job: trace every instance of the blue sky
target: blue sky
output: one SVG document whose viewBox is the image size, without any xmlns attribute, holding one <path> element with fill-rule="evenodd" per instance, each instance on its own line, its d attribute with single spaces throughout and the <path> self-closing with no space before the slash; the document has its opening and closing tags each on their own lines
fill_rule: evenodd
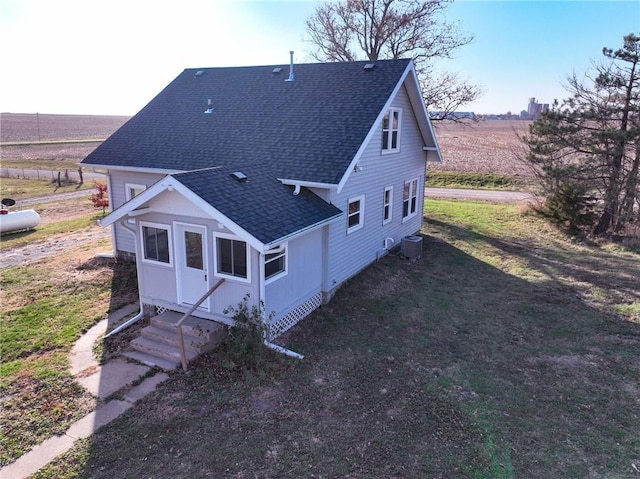
<svg viewBox="0 0 640 479">
<path fill-rule="evenodd" d="M 318 3 L 310 0 L 269 1 L 227 0 L 112 0 L 101 2 L 82 0 L 0 0 L 0 43 L 2 47 L 2 73 L 0 77 L 0 112 L 21 112 L 133 115 L 185 68 L 199 67 L 288 63 L 289 50 L 295 50 L 295 62 L 311 61 L 308 55 L 310 45 L 304 42 L 304 24 Z M 518 112 L 526 107 L 529 96 L 545 103 L 566 97 L 562 82 L 574 71 L 581 75 L 589 69 L 592 62 L 600 59 L 603 45 L 616 48 L 622 45 L 622 35 L 632 32 L 640 33 L 640 0 L 582 1 L 456 0 L 447 10 L 447 20 L 460 22 L 462 30 L 474 35 L 474 41 L 458 51 L 454 59 L 439 62 L 437 67 L 453 71 L 481 87 L 485 92 L 478 101 L 464 108 L 479 113 Z"/>
</svg>

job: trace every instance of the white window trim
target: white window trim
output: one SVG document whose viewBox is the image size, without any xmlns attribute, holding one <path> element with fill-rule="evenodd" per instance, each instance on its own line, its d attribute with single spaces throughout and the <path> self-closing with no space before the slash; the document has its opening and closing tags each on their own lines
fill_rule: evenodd
<svg viewBox="0 0 640 479">
<path fill-rule="evenodd" d="M 139 224 L 139 235 L 141 246 L 142 262 L 159 266 L 168 267 L 173 267 L 174 263 L 173 236 L 172 227 L 169 225 L 151 222 L 141 221 Z M 145 244 L 143 231 L 143 227 L 153 227 L 153 228 L 166 230 L 168 235 L 168 240 L 169 262 L 167 263 L 152 259 L 146 258 Z"/>
<path fill-rule="evenodd" d="M 263 275 L 266 267 L 267 262 L 266 257 L 267 254 L 273 254 L 282 252 L 284 255 L 284 270 L 279 272 L 268 278 L 267 279 L 265 273 L 265 285 L 269 284 L 287 275 L 288 273 L 288 260 L 289 256 L 288 251 L 288 243 L 283 243 L 277 247 L 265 252 L 264 255 L 265 256 L 264 260 Z"/>
<path fill-rule="evenodd" d="M 130 183 L 125 183 L 125 202 L 126 202 L 130 201 L 133 197 L 131 194 L 131 189 L 138 189 L 143 191 L 147 189 L 146 185 Z M 133 224 L 136 222 L 135 218 L 129 218 L 126 222 Z"/>
<path fill-rule="evenodd" d="M 384 189 L 383 198 L 383 216 L 382 214 L 383 219 L 382 224 L 385 225 L 391 222 L 393 218 L 393 186 L 389 186 Z M 385 219 L 385 210 L 388 205 L 389 217 Z M 386 196 L 389 191 L 389 201 L 387 204 L 385 201 Z"/>
<path fill-rule="evenodd" d="M 420 178 L 414 178 L 404 182 L 403 187 L 403 214 L 404 212 L 404 185 L 408 183 L 409 185 L 409 207 L 407 211 L 408 214 L 405 216 L 403 216 L 403 223 L 409 220 L 417 215 L 418 207 L 419 194 L 420 184 Z M 415 210 L 412 212 L 410 211 L 412 194 L 413 193 L 416 199 L 415 204 Z M 415 181 L 416 185 L 415 191 L 412 191 L 411 185 L 412 185 Z"/>
<path fill-rule="evenodd" d="M 125 200 L 127 201 L 131 200 L 134 196 L 131 196 L 131 189 L 135 189 L 143 191 L 147 189 L 147 186 L 142 184 L 126 183 L 125 184 Z"/>
<path fill-rule="evenodd" d="M 213 245 L 214 275 L 217 277 L 224 278 L 228 280 L 246 283 L 251 283 L 251 273 L 252 269 L 251 260 L 251 247 L 248 242 L 234 235 L 216 232 L 213 236 Z M 247 276 L 246 278 L 231 275 L 224 273 L 218 272 L 218 262 L 217 239 L 219 238 L 243 242 L 246 244 L 246 254 Z"/>
<path fill-rule="evenodd" d="M 400 152 L 401 138 L 402 112 L 402 108 L 390 108 L 387 112 L 389 119 L 389 128 L 385 133 L 384 126 L 384 116 L 381 128 L 382 132 L 381 143 L 381 154 L 391 154 Z M 398 112 L 398 126 L 396 130 L 392 128 L 392 120 L 394 112 Z M 397 131 L 397 144 L 396 148 L 391 148 L 392 142 L 392 131 Z M 387 140 L 387 144 L 388 148 L 382 148 L 382 144 L 383 138 L 385 134 L 388 136 Z"/>
<path fill-rule="evenodd" d="M 363 228 L 364 226 L 364 217 L 365 199 L 365 195 L 361 195 L 348 199 L 347 206 L 347 234 L 350 234 Z M 349 204 L 360 201 L 359 218 L 359 223 L 353 226 L 349 227 L 349 220 L 350 216 L 349 211 Z"/>
</svg>

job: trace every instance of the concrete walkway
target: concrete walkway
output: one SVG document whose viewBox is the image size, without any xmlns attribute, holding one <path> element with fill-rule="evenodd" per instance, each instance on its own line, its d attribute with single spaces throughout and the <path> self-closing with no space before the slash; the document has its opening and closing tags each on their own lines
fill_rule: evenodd
<svg viewBox="0 0 640 479">
<path fill-rule="evenodd" d="M 140 365 L 121 359 L 114 359 L 101 366 L 93 355 L 93 346 L 105 333 L 108 325 L 130 316 L 138 311 L 138 305 L 130 305 L 113 313 L 90 329 L 75 344 L 70 354 L 71 372 L 82 385 L 102 402 L 100 406 L 86 416 L 72 424 L 63 435 L 51 437 L 35 447 L 12 463 L 0 469 L 0 479 L 21 479 L 32 475 L 59 455 L 70 449 L 77 439 L 88 437 L 100 428 L 112 421 L 129 409 L 139 400 L 155 390 L 156 386 L 168 378 L 167 374 L 160 372 L 153 372 L 149 367 Z M 119 399 L 111 399 L 117 392 Z"/>
</svg>

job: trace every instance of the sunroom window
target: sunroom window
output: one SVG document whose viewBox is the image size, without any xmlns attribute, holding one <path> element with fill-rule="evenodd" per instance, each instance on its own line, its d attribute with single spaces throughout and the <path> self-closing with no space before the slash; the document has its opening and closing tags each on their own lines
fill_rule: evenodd
<svg viewBox="0 0 640 479">
<path fill-rule="evenodd" d="M 248 279 L 248 268 L 247 245 L 244 241 L 218 237 L 216 238 L 217 260 L 217 271 L 219 275 Z"/>
<path fill-rule="evenodd" d="M 265 254 L 264 271 L 265 280 L 273 279 L 286 272 L 287 265 L 286 258 L 286 248 L 284 245 L 269 251 Z"/>
<path fill-rule="evenodd" d="M 143 254 L 144 260 L 158 262 L 167 264 L 171 264 L 170 245 L 170 237 L 169 228 L 166 226 L 155 224 L 142 224 L 142 238 Z"/>
</svg>

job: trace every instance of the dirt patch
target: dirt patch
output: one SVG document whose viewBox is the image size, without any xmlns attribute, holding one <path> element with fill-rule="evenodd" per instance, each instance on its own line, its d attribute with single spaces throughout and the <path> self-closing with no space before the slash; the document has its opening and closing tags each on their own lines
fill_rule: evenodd
<svg viewBox="0 0 640 479">
<path fill-rule="evenodd" d="M 28 265 L 37 261 L 56 256 L 59 260 L 60 255 L 70 250 L 78 252 L 78 258 L 83 257 L 79 254 L 86 254 L 87 247 L 92 254 L 105 253 L 110 251 L 111 247 L 107 245 L 105 241 L 110 237 L 110 230 L 102 228 L 97 225 L 83 230 L 59 235 L 55 235 L 45 240 L 2 251 L 0 262 L 0 269 L 3 268 Z"/>
<path fill-rule="evenodd" d="M 53 202 L 40 205 L 35 205 L 31 207 L 37 211 L 41 218 L 41 225 L 51 224 L 63 220 L 67 220 L 76 218 L 99 211 L 94 208 L 89 199 L 91 191 L 85 192 L 86 198 L 86 202 L 76 201 Z"/>
</svg>

